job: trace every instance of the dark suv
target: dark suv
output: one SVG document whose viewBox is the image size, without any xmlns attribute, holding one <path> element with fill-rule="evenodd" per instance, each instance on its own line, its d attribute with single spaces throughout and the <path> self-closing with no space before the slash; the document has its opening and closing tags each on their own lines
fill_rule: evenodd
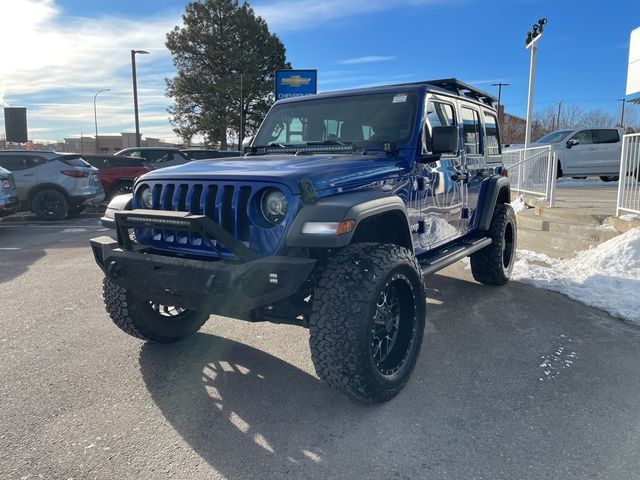
<svg viewBox="0 0 640 480">
<path fill-rule="evenodd" d="M 151 169 L 156 169 L 188 163 L 191 160 L 184 155 L 178 148 L 155 147 L 130 147 L 115 153 L 116 156 L 125 156 L 141 158 L 145 159 L 145 166 Z"/>
<path fill-rule="evenodd" d="M 278 101 L 268 112 L 245 158 L 193 162 L 184 166 L 151 172 L 137 180 L 131 201 L 123 197 L 110 209 L 118 240 L 102 237 L 91 240 L 95 259 L 105 273 L 104 296 L 107 311 L 116 325 L 130 335 L 152 342 L 174 342 L 196 332 L 213 313 L 254 322 L 268 321 L 309 327 L 312 360 L 319 378 L 357 399 L 374 403 L 389 400 L 404 387 L 416 363 L 425 330 L 426 308 L 425 277 L 469 255 L 473 277 L 483 284 L 500 285 L 509 281 L 515 255 L 516 221 L 510 202 L 510 185 L 503 166 L 494 97 L 454 79 L 448 79 L 315 95 Z"/>
</svg>

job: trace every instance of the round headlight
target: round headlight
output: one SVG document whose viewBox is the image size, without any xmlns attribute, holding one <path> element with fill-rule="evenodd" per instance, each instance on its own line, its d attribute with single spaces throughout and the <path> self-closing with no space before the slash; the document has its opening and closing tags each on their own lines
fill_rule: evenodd
<svg viewBox="0 0 640 480">
<path fill-rule="evenodd" d="M 144 185 L 139 193 L 138 197 L 143 208 L 150 209 L 152 208 L 152 194 L 151 189 L 148 185 Z"/>
<path fill-rule="evenodd" d="M 276 189 L 268 189 L 263 194 L 261 200 L 261 208 L 263 216 L 272 224 L 276 225 L 282 222 L 286 215 L 288 206 L 286 197 L 284 193 Z"/>
</svg>

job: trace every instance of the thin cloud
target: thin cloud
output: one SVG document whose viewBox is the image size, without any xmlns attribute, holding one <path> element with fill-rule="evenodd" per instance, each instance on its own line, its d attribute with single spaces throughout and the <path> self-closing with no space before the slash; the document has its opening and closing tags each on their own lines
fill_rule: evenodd
<svg viewBox="0 0 640 480">
<path fill-rule="evenodd" d="M 332 21 L 341 20 L 351 16 L 357 16 L 389 10 L 396 10 L 403 7 L 413 7 L 428 4 L 442 3 L 442 0 L 397 0 L 393 2 L 386 0 L 351 0 L 347 2 L 343 0 L 324 0 L 320 3 L 316 0 L 277 0 L 265 5 L 254 5 L 253 7 L 257 14 L 266 19 L 271 30 L 278 32 L 298 30 L 307 30 Z"/>
<path fill-rule="evenodd" d="M 340 63 L 346 65 L 359 64 L 380 62 L 384 62 L 394 60 L 398 57 L 394 56 L 378 56 L 372 55 L 370 56 L 365 56 L 353 58 L 341 61 Z"/>
</svg>

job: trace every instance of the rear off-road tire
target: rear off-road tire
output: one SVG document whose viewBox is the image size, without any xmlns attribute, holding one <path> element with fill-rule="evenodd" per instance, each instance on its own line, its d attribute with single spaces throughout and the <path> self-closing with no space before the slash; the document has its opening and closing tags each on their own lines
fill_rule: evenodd
<svg viewBox="0 0 640 480">
<path fill-rule="evenodd" d="M 516 217 L 512 207 L 507 204 L 496 204 L 488 234 L 492 241 L 490 245 L 475 253 L 470 256 L 471 269 L 474 279 L 481 283 L 489 285 L 503 285 L 509 280 L 515 260 L 517 240 Z"/>
<path fill-rule="evenodd" d="M 332 387 L 359 401 L 373 403 L 386 401 L 398 394 L 408 381 L 418 358 L 424 333 L 426 310 L 426 299 L 421 269 L 411 251 L 397 245 L 387 244 L 361 243 L 345 247 L 330 261 L 320 276 L 314 291 L 312 312 L 310 316 L 310 343 L 312 358 L 318 376 Z"/>
<path fill-rule="evenodd" d="M 196 333 L 207 320 L 210 315 L 206 313 L 155 304 L 147 300 L 139 299 L 128 290 L 115 284 L 109 277 L 105 277 L 103 284 L 103 298 L 107 312 L 115 325 L 129 335 L 153 343 L 173 343 Z"/>
</svg>

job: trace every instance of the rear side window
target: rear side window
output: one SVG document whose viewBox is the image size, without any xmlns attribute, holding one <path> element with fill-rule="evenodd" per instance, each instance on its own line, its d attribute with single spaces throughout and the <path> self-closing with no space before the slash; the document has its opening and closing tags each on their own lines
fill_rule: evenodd
<svg viewBox="0 0 640 480">
<path fill-rule="evenodd" d="M 500 155 L 500 143 L 499 132 L 497 124 L 497 120 L 494 114 L 488 112 L 484 112 L 484 117 L 486 140 L 486 150 L 488 155 Z"/>
<path fill-rule="evenodd" d="M 59 160 L 70 166 L 75 167 L 88 167 L 92 166 L 79 156 L 63 156 L 58 158 L 58 161 Z"/>
<path fill-rule="evenodd" d="M 462 114 L 464 137 L 465 150 L 467 155 L 478 155 L 482 154 L 481 147 L 481 137 L 479 116 L 478 112 L 466 107 L 462 107 Z"/>
<path fill-rule="evenodd" d="M 617 130 L 611 129 L 598 129 L 592 131 L 593 139 L 593 143 L 614 143 L 619 142 L 620 138 Z"/>
<path fill-rule="evenodd" d="M 145 160 L 141 158 L 117 157 L 110 159 L 109 162 L 112 167 L 143 167 Z"/>
<path fill-rule="evenodd" d="M 587 144 L 591 144 L 593 143 L 592 138 L 592 131 L 590 130 L 584 130 L 575 134 L 572 138 L 573 139 L 578 140 L 581 145 Z"/>
</svg>

